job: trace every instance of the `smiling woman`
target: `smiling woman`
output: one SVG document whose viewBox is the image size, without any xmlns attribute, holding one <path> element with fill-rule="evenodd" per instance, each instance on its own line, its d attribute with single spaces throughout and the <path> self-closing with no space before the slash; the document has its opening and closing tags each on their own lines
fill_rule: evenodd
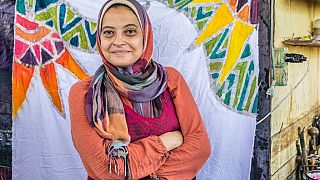
<svg viewBox="0 0 320 180">
<path fill-rule="evenodd" d="M 101 50 L 104 56 L 109 62 L 115 66 L 126 67 L 134 64 L 140 57 L 142 53 L 143 47 L 143 38 L 142 29 L 140 28 L 140 24 L 137 18 L 134 13 L 129 7 L 125 6 L 113 5 L 105 14 L 103 18 L 102 29 L 100 36 L 101 46 Z"/>
<path fill-rule="evenodd" d="M 72 86 L 69 96 L 70 116 L 73 142 L 82 160 L 90 179 L 142 179 L 164 178 L 171 179 L 193 179 L 210 155 L 210 144 L 199 111 L 187 85 L 180 73 L 172 68 L 166 68 L 152 60 L 151 56 L 153 51 L 153 38 L 151 25 L 148 15 L 140 4 L 134 0 L 110 0 L 102 7 L 98 18 L 97 37 L 97 46 L 101 57 L 104 63 L 96 72 L 94 76 L 79 82 Z"/>
</svg>

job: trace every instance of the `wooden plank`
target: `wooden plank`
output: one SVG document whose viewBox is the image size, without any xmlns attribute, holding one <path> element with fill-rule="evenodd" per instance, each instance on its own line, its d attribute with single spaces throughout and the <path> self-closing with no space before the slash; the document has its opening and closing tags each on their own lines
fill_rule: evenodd
<svg viewBox="0 0 320 180">
<path fill-rule="evenodd" d="M 302 40 L 292 39 L 288 39 L 282 42 L 284 43 L 284 44 L 296 46 L 303 46 L 316 47 L 320 47 L 320 41 L 318 40 Z"/>
<path fill-rule="evenodd" d="M 289 69 L 289 74 L 288 83 L 291 87 L 290 89 L 297 85 L 297 83 L 301 80 L 305 73 L 308 67 L 308 63 L 309 63 L 309 68 L 310 70 L 306 75 L 304 79 L 292 93 L 292 106 L 291 110 L 289 114 L 289 119 L 296 119 L 300 118 L 302 113 L 303 114 L 307 113 L 314 107 L 318 105 L 317 101 L 313 101 L 314 98 L 312 91 L 316 92 L 314 88 L 314 82 L 311 82 L 310 79 L 315 72 L 317 72 L 317 68 L 313 68 L 315 63 L 318 61 L 310 59 L 309 59 L 307 63 L 295 64 L 297 63 L 289 63 L 288 67 Z M 302 54 L 308 56 L 310 55 L 310 47 L 291 47 L 289 50 L 290 53 L 297 53 Z"/>
<path fill-rule="evenodd" d="M 296 36 L 303 36 L 308 35 L 310 34 L 311 26 L 311 21 L 314 19 L 311 19 L 310 14 L 309 5 L 309 1 L 303 0 L 289 0 L 291 5 L 290 8 L 290 13 L 291 15 L 290 20 L 289 20 L 292 25 L 290 28 L 291 33 L 289 37 Z"/>
<path fill-rule="evenodd" d="M 291 23 L 289 20 L 291 16 L 290 15 L 290 4 L 288 0 L 278 0 L 273 2 L 276 4 L 274 4 L 275 8 L 274 13 L 275 18 L 274 19 L 274 37 L 288 37 L 292 36 L 290 31 L 291 27 Z M 286 27 L 288 28 L 285 28 Z"/>
<path fill-rule="evenodd" d="M 272 117 L 276 119 L 271 121 L 271 137 L 281 129 L 285 128 L 291 124 L 298 119 L 304 116 L 311 109 L 319 105 L 318 101 L 316 97 L 318 96 L 318 86 L 314 86 L 318 78 L 318 67 L 317 69 L 318 59 L 317 61 L 318 56 L 312 52 L 311 48 L 307 48 L 291 47 L 289 49 L 289 53 L 299 53 L 304 55 L 308 57 L 308 62 L 300 63 L 288 63 L 288 86 L 275 86 L 275 95 L 272 100 L 272 106 L 274 107 L 280 103 L 287 95 L 297 84 L 302 78 L 305 74 L 308 67 L 308 63 L 310 64 L 309 69 L 310 69 L 303 80 L 291 94 L 288 98 L 284 100 L 280 106 L 273 112 Z"/>
<path fill-rule="evenodd" d="M 298 127 L 309 127 L 313 121 L 314 116 L 320 114 L 320 71 L 320 47 L 309 47 L 285 45 L 281 42 L 289 38 L 309 35 L 312 29 L 312 24 L 313 20 L 320 17 L 320 3 L 308 1 L 288 0 L 277 0 L 275 3 L 275 16 L 274 47 L 287 47 L 289 52 L 303 54 L 307 59 L 310 65 L 309 70 L 303 81 L 281 105 L 278 109 L 274 111 L 271 117 L 271 152 L 270 167 L 271 179 L 285 179 L 295 170 L 295 159 L 296 153 L 295 140 L 298 139 L 297 130 Z M 276 95 L 272 98 L 272 109 L 286 96 L 302 77 L 307 67 L 307 62 L 299 64 L 288 63 L 288 85 L 283 87 L 277 86 L 275 88 Z M 309 138 L 307 135 L 304 136 Z"/>
<path fill-rule="evenodd" d="M 281 169 L 288 165 L 289 162 L 289 165 L 291 160 L 296 158 L 296 147 L 295 143 L 292 143 L 285 149 L 277 154 L 278 157 L 276 158 L 272 158 L 271 161 L 271 173 L 270 171 L 271 176 L 273 176 L 277 174 L 279 174 L 279 172 L 287 172 L 284 174 L 288 175 L 292 172 L 293 172 L 295 168 L 295 164 L 293 167 L 291 164 L 291 168 L 287 168 L 284 170 Z"/>
<path fill-rule="evenodd" d="M 299 119 L 289 126 L 276 133 L 275 135 L 271 137 L 272 142 L 271 145 L 271 158 L 277 158 L 277 154 L 288 147 L 290 145 L 295 142 L 296 139 L 298 139 L 297 128 L 298 130 L 298 127 L 304 128 L 303 127 L 307 128 L 308 127 L 312 124 L 314 116 L 318 114 L 320 110 L 320 106 L 318 106 L 311 111 L 306 115 L 303 118 Z"/>
<path fill-rule="evenodd" d="M 277 37 L 286 38 L 290 38 L 294 36 L 304 36 L 309 34 L 311 21 L 308 11 L 308 1 L 302 1 L 282 0 L 278 0 L 276 1 L 275 2 L 275 27 L 274 36 Z"/>
<path fill-rule="evenodd" d="M 291 168 L 286 167 L 289 162 L 291 158 L 295 157 L 296 153 L 295 141 L 298 137 L 297 132 L 297 128 L 300 127 L 307 127 L 311 126 L 313 119 L 314 116 L 319 113 L 320 109 L 320 106 L 314 109 L 314 110 L 304 117 L 296 121 L 296 122 L 282 130 L 276 134 L 272 137 L 271 150 L 271 165 L 270 170 L 273 178 L 274 177 L 285 177 L 284 174 L 288 175 L 294 170 L 294 166 L 290 165 Z M 307 145 L 309 140 L 310 139 L 307 134 L 305 134 Z"/>
<path fill-rule="evenodd" d="M 320 77 L 319 79 L 320 75 L 320 70 L 319 72 L 320 68 L 320 60 L 319 62 L 320 58 L 320 48 L 318 48 L 317 52 L 314 53 L 317 53 L 318 57 L 317 64 L 318 72 L 317 70 L 317 74 L 316 78 L 317 76 L 317 82 L 316 80 L 317 84 L 317 96 L 318 104 L 320 104 L 320 85 L 319 87 L 320 83 Z M 320 6 L 319 7 L 320 9 Z"/>
<path fill-rule="evenodd" d="M 273 174 L 272 174 L 270 179 L 273 180 L 283 180 L 287 179 L 287 177 L 293 173 L 295 169 L 296 164 L 295 163 L 295 156 L 291 158 L 289 158 L 287 163 L 282 166 L 282 168 L 281 168 Z"/>
<path fill-rule="evenodd" d="M 319 96 L 317 93 L 317 88 L 315 91 L 314 85 L 318 80 L 311 77 L 318 77 L 317 71 L 318 73 L 317 62 L 318 56 L 314 56 L 310 58 L 310 52 L 312 51 L 310 47 L 301 47 L 287 46 L 290 53 L 299 53 L 307 56 L 311 67 L 314 69 L 310 71 L 303 81 L 297 88 L 281 105 L 278 109 L 273 112 L 272 118 L 277 120 L 271 120 L 271 137 L 282 128 L 288 127 L 298 118 L 302 117 L 304 112 L 308 112 L 312 107 L 317 106 L 319 101 L 315 97 Z M 310 14 L 310 8 L 307 1 L 300 1 L 280 0 L 275 2 L 275 18 L 274 47 L 282 47 L 286 46 L 282 42 L 285 38 L 292 37 L 293 34 L 298 35 L 298 32 L 305 32 L 305 36 L 310 30 L 310 25 L 311 21 Z M 301 78 L 307 67 L 307 62 L 302 64 L 288 64 L 288 85 L 283 87 L 277 86 L 275 88 L 275 95 L 272 99 L 272 107 L 275 107 L 291 90 Z M 312 48 L 313 50 L 319 48 Z"/>
</svg>

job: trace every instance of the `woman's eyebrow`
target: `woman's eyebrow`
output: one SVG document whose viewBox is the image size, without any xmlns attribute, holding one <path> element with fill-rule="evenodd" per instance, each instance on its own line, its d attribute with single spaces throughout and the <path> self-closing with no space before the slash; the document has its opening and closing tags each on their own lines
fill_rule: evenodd
<svg viewBox="0 0 320 180">
<path fill-rule="evenodd" d="M 128 24 L 126 25 L 122 28 L 126 28 L 132 26 L 137 28 L 140 27 L 135 24 Z M 115 29 L 115 27 L 106 25 L 107 26 L 103 26 L 101 30 L 108 29 Z"/>
<path fill-rule="evenodd" d="M 108 26 L 103 26 L 101 30 L 108 28 L 110 29 L 114 29 L 116 27 Z"/>
<path fill-rule="evenodd" d="M 128 24 L 124 26 L 125 28 L 130 26 L 139 27 L 135 24 Z"/>
</svg>

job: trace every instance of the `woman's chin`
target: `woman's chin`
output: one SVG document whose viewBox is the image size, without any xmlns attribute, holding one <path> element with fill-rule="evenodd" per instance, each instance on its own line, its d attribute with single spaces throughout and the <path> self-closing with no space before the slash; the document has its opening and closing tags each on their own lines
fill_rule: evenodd
<svg viewBox="0 0 320 180">
<path fill-rule="evenodd" d="M 122 59 L 114 59 L 111 61 L 108 62 L 115 66 L 125 68 L 123 67 L 127 67 L 133 64 L 131 61 L 126 61 Z"/>
</svg>

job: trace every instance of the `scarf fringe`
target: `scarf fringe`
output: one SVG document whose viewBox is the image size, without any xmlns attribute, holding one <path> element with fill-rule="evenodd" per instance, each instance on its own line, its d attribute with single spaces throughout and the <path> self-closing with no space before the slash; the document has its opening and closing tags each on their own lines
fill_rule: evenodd
<svg viewBox="0 0 320 180">
<path fill-rule="evenodd" d="M 111 142 L 108 146 L 106 153 L 108 155 L 109 159 L 108 163 L 109 171 L 110 175 L 112 173 L 112 169 L 113 169 L 113 173 L 120 175 L 120 172 L 121 170 L 118 162 L 119 158 L 122 158 L 124 163 L 124 172 L 125 179 L 130 179 L 131 175 L 129 166 L 128 151 L 126 146 L 124 143 L 123 145 L 121 141 L 114 140 L 116 141 Z"/>
</svg>

